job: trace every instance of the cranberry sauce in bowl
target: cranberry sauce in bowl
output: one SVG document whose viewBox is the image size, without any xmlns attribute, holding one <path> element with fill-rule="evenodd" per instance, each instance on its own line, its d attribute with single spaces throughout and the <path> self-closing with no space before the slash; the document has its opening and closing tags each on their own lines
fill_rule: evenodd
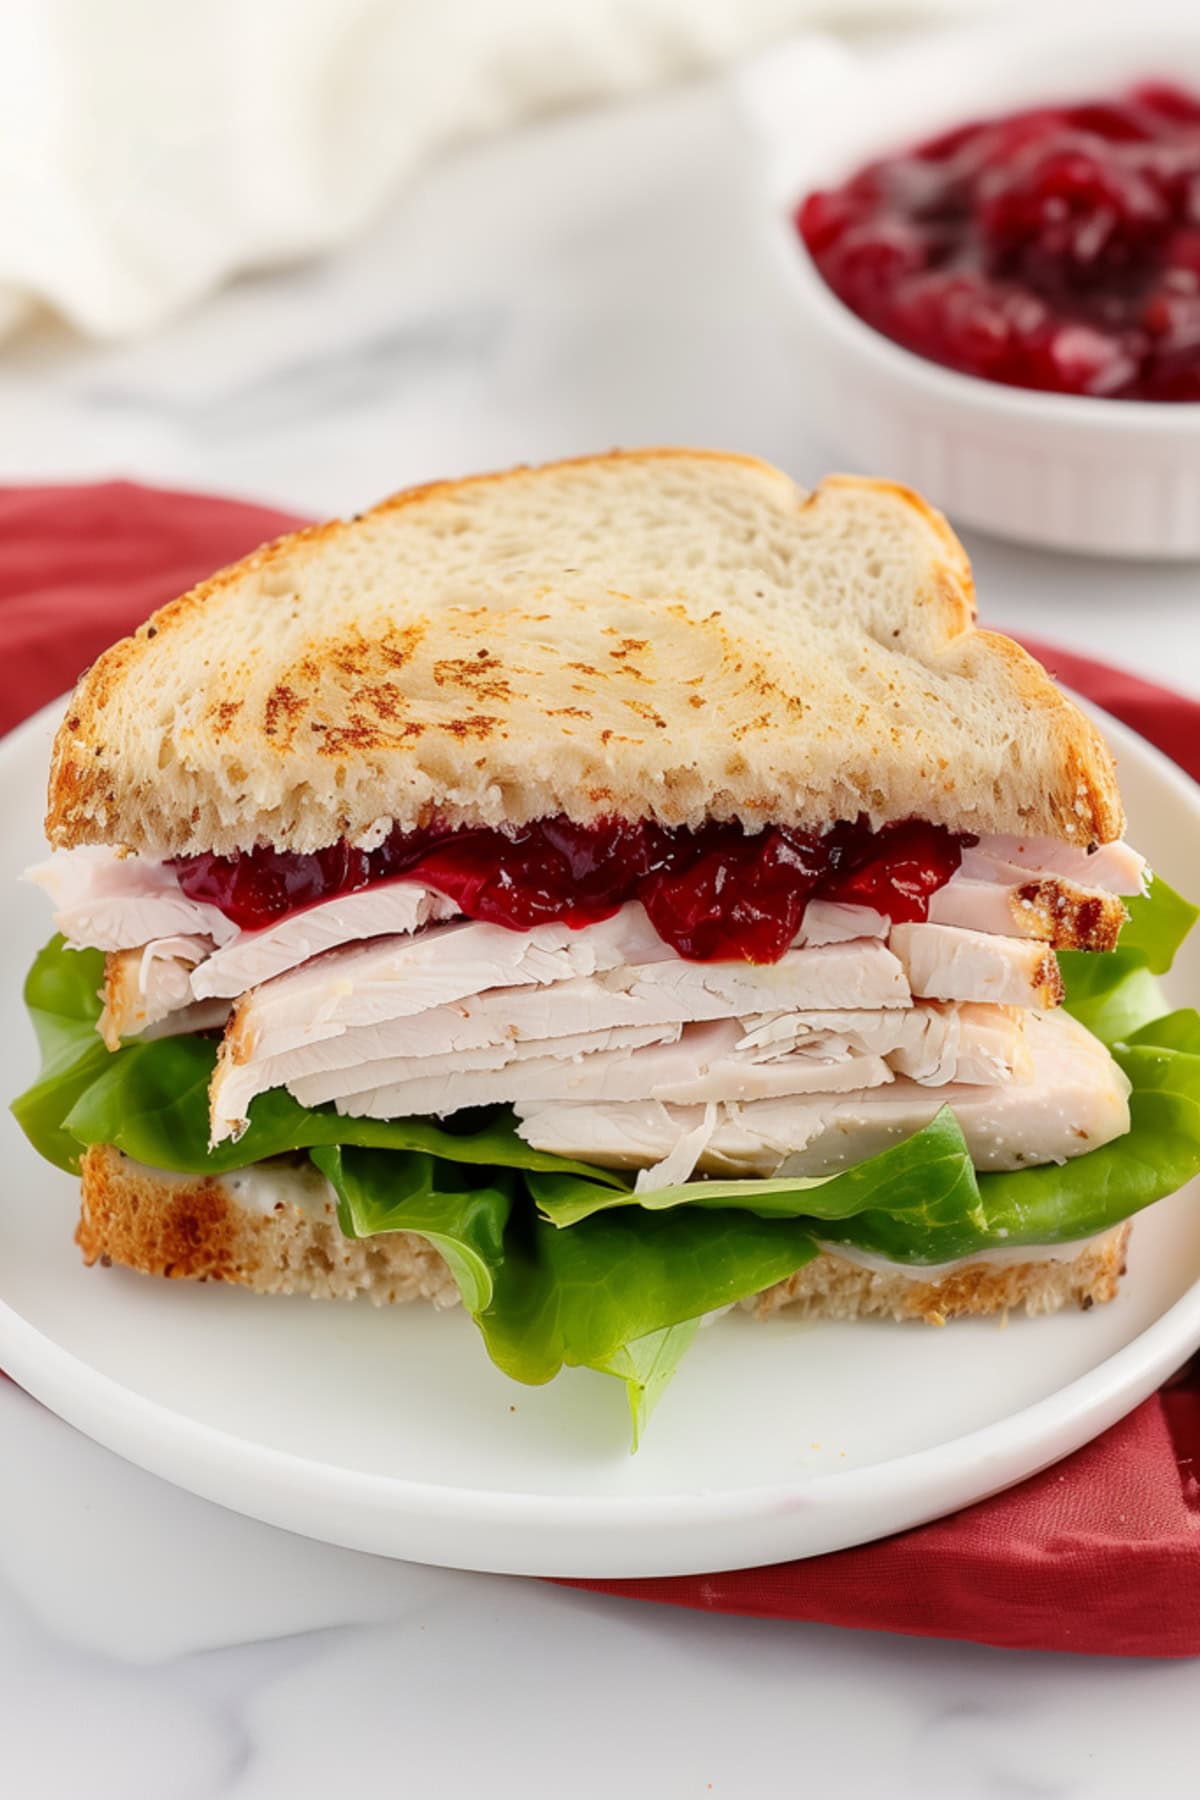
<svg viewBox="0 0 1200 1800">
<path fill-rule="evenodd" d="M 510 830 L 432 825 L 408 834 L 394 829 L 370 851 L 342 842 L 308 855 L 262 847 L 230 858 L 207 854 L 175 860 L 180 885 L 189 897 L 212 904 L 244 930 L 258 930 L 321 900 L 397 878 L 419 880 L 448 897 L 469 917 L 522 931 L 553 920 L 578 927 L 612 915 L 625 900 L 641 900 L 658 934 L 682 956 L 694 960 L 736 959 L 760 963 L 778 961 L 797 935 L 808 899 L 817 897 L 872 907 L 896 920 L 924 920 L 930 896 L 951 878 L 971 837 L 917 820 L 894 822 L 874 831 L 863 821 L 840 823 L 824 834 L 774 826 L 749 834 L 737 823 L 710 823 L 695 831 L 667 829 L 649 821 L 604 820 L 585 826 L 553 817 Z"/>
<path fill-rule="evenodd" d="M 936 363 L 1010 386 L 1113 399 L 1173 402 L 1200 400 L 1200 95 L 1149 82 L 1113 98 L 1023 110 L 965 125 L 866 164 L 839 186 L 810 193 L 795 212 L 795 224 L 824 282 L 859 318 L 893 341 Z"/>
</svg>

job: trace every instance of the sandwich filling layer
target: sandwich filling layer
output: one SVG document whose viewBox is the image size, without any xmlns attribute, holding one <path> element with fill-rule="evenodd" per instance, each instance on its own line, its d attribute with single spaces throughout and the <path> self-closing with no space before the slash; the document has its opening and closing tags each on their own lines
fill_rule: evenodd
<svg viewBox="0 0 1200 1800">
<path fill-rule="evenodd" d="M 56 900 L 56 921 L 71 944 L 107 952 L 101 1032 L 111 1049 L 130 1039 L 220 1029 L 223 1035 L 209 1093 L 210 1146 L 236 1142 L 248 1129 L 257 1096 L 282 1089 L 301 1105 L 359 1119 L 439 1118 L 500 1106 L 512 1108 L 522 1140 L 544 1153 L 637 1172 L 642 1194 L 705 1174 L 823 1178 L 917 1132 L 949 1105 L 978 1169 L 1013 1169 L 1076 1157 L 1128 1130 L 1127 1081 L 1102 1045 L 1056 1009 L 1063 995 L 1055 948 L 1111 948 L 1145 865 L 1123 842 L 1088 851 L 1047 840 L 958 836 L 918 821 L 809 834 L 714 825 L 693 833 L 617 821 L 589 829 L 554 820 L 510 834 L 477 830 L 400 834 L 380 820 L 375 842 L 302 856 L 265 850 L 241 857 L 161 861 L 90 848 L 58 853 L 32 874 Z"/>
<path fill-rule="evenodd" d="M 264 1220 L 284 1212 L 294 1212 L 313 1219 L 334 1218 L 339 1203 L 336 1188 L 310 1163 L 281 1157 L 215 1178 L 215 1184 L 239 1211 Z M 995 1244 L 941 1264 L 911 1264 L 833 1241 L 821 1242 L 822 1250 L 860 1268 L 886 1276 L 922 1284 L 940 1281 L 974 1267 L 1001 1269 L 1044 1263 L 1068 1263 L 1104 1242 L 1107 1232 L 1045 1245 L 1015 1245 Z M 125 1159 L 122 1166 L 123 1177 L 132 1182 L 151 1183 L 168 1193 L 193 1183 L 194 1177 L 182 1174 L 168 1174 Z"/>
</svg>

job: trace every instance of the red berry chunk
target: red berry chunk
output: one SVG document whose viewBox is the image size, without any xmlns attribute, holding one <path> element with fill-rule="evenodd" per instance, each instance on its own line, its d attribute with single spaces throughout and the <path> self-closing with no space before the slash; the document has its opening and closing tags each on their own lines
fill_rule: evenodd
<svg viewBox="0 0 1200 1800">
<path fill-rule="evenodd" d="M 809 898 L 820 895 L 874 907 L 896 919 L 924 919 L 929 895 L 951 878 L 969 838 L 917 820 L 871 829 L 864 822 L 839 824 L 823 835 L 776 827 L 748 834 L 736 823 L 706 825 L 697 831 L 669 830 L 648 821 L 605 820 L 586 826 L 551 817 L 510 831 L 432 826 L 407 834 L 394 830 L 375 850 L 362 851 L 343 843 L 306 855 L 262 847 L 230 858 L 207 854 L 175 861 L 181 887 L 192 898 L 212 903 L 244 930 L 257 930 L 320 900 L 400 877 L 421 880 L 452 899 L 467 916 L 523 931 L 552 920 L 576 927 L 610 916 L 625 900 L 641 899 L 656 930 L 682 957 L 776 962 L 795 939 Z"/>
</svg>

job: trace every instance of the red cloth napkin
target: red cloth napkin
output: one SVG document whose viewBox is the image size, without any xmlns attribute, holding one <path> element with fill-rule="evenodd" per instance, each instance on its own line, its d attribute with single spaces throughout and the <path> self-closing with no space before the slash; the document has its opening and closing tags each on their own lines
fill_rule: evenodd
<svg viewBox="0 0 1200 1800">
<path fill-rule="evenodd" d="M 823 1622 L 1019 1647 L 1133 1655 L 1200 1655 L 1200 1360 L 1097 1441 L 1041 1475 L 950 1518 L 872 1545 L 784 1565 L 692 1578 L 579 1583 L 598 1590 L 709 1610 Z M 163 602 L 219 566 L 300 522 L 274 510 L 238 502 L 119 484 L 0 490 L 0 728 L 6 729 L 69 686 L 97 652 Z M 1200 779 L 1200 704 L 1135 677 L 1042 644 L 1029 645 L 1063 679 L 1156 743 Z"/>
<path fill-rule="evenodd" d="M 153 490 L 126 481 L 92 485 L 0 488 L 0 732 L 6 732 L 32 711 L 73 687 L 81 672 L 104 648 L 142 622 L 152 610 L 261 543 L 306 522 L 279 511 L 221 498 Z"/>
</svg>

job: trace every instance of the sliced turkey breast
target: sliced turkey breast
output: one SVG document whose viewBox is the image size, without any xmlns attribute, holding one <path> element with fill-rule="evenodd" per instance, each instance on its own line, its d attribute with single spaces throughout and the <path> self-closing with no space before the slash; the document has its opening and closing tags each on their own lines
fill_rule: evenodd
<svg viewBox="0 0 1200 1800">
<path fill-rule="evenodd" d="M 823 1057 L 863 1051 L 884 1056 L 893 1070 L 931 1086 L 954 1080 L 972 1084 L 1032 1079 L 1032 1063 L 1024 1036 L 1022 1010 L 985 1004 L 915 1001 L 910 1008 L 886 1012 L 784 1014 L 749 1022 L 743 1045 L 765 1055 L 777 1047 L 781 1053 L 803 1054 L 810 1044 Z"/>
<path fill-rule="evenodd" d="M 229 1002 L 221 999 L 198 1001 L 164 1015 L 161 1019 L 152 1022 L 137 1034 L 138 1041 L 146 1041 L 195 1033 L 223 1030 L 230 1016 Z"/>
<path fill-rule="evenodd" d="M 249 992 L 237 1006 L 229 1044 L 236 1061 L 254 1054 L 274 1055 L 312 1037 L 416 1014 L 498 987 L 539 985 L 615 967 L 671 959 L 674 953 L 655 932 L 641 906 L 631 902 L 612 917 L 579 930 L 554 922 L 521 933 L 488 923 L 462 920 L 430 927 L 411 937 L 386 937 L 332 950 Z"/>
<path fill-rule="evenodd" d="M 577 1072 L 584 1063 L 599 1070 L 619 1066 L 666 1043 L 679 1043 L 682 1027 L 642 1027 L 617 1029 L 559 1039 L 552 1054 L 547 1054 L 545 1045 L 534 1042 L 496 1046 L 451 1056 L 410 1059 L 402 1079 L 390 1086 L 353 1094 L 338 1103 L 338 1110 L 350 1116 L 390 1118 L 429 1115 L 445 1116 L 467 1107 L 492 1105 L 510 1099 L 514 1090 L 558 1097 L 564 1070 Z"/>
<path fill-rule="evenodd" d="M 738 1048 L 742 1030 L 735 1020 L 680 1027 L 595 1034 L 557 1041 L 551 1053 L 537 1043 L 510 1046 L 506 1065 L 492 1070 L 462 1067 L 481 1055 L 504 1056 L 502 1051 L 468 1053 L 465 1057 L 413 1059 L 399 1081 L 338 1097 L 338 1110 L 348 1116 L 390 1118 L 426 1114 L 448 1115 L 467 1107 L 513 1102 L 570 1101 L 579 1098 L 604 1102 L 655 1099 L 682 1104 L 755 1099 L 801 1093 L 854 1091 L 894 1079 L 882 1057 L 855 1054 L 829 1059 L 798 1055 L 762 1060 Z M 292 1089 L 301 1100 L 312 1089 L 303 1081 Z"/>
<path fill-rule="evenodd" d="M 1118 895 L 1136 895 L 1144 890 L 1148 871 L 1145 859 L 1123 840 L 1091 848 L 1071 845 L 1050 838 L 989 835 L 963 850 L 962 873 L 970 878 L 1007 879 L 1060 875 L 1084 887 L 1099 888 Z"/>
<path fill-rule="evenodd" d="M 318 903 L 257 932 L 242 932 L 196 967 L 191 984 L 195 998 L 220 997 L 234 998 L 330 949 L 376 937 L 413 934 L 427 925 L 456 917 L 457 909 L 448 899 L 417 883 L 398 881 L 379 884 Z"/>
<path fill-rule="evenodd" d="M 689 963 L 677 957 L 656 935 L 636 903 L 612 918 L 578 930 L 552 923 L 521 934 L 488 924 L 456 923 L 432 928 L 410 940 L 390 939 L 327 954 L 251 992 L 237 1005 L 229 1049 L 236 1062 L 281 1052 L 349 1028 L 381 1025 L 505 988 L 545 987 L 581 976 L 599 976 L 595 986 L 571 988 L 568 1003 L 592 1009 L 593 1023 L 605 1008 L 614 1023 L 630 1017 L 639 1001 L 662 1007 L 666 1018 L 689 1017 L 704 998 L 738 1014 L 785 1008 L 872 1008 L 907 1005 L 910 993 L 899 961 L 878 941 L 842 943 L 789 952 L 773 964 Z M 542 993 L 516 1005 L 525 1035 L 547 1035 L 539 1019 L 564 1003 Z"/>
<path fill-rule="evenodd" d="M 56 922 L 73 945 L 93 944 L 114 954 L 138 951 L 138 958 L 112 968 L 103 1031 L 110 1044 L 210 998 L 238 996 L 342 946 L 416 933 L 455 915 L 452 903 L 416 882 L 393 881 L 319 903 L 258 932 L 241 932 L 214 907 L 185 897 L 170 865 L 104 848 L 87 847 L 56 854 L 29 873 L 56 901 Z M 1145 864 L 1126 844 L 1104 846 L 1093 853 L 1043 839 L 987 838 L 965 850 L 961 871 L 932 898 L 929 924 L 979 936 L 1037 939 L 1062 947 L 1111 949 L 1124 916 L 1115 891 L 1135 891 L 1142 883 Z M 910 938 L 903 927 L 893 945 L 920 959 L 915 992 L 947 998 L 1052 1003 L 1054 974 L 1040 957 L 1002 949 L 987 955 L 968 942 Z M 886 936 L 891 921 L 870 908 L 815 899 L 806 911 L 796 946 L 811 948 Z M 654 1017 L 685 1022 L 726 1014 L 709 1005 L 662 1013 L 662 994 Z M 804 1000 L 840 1006 L 881 1004 L 852 992 L 818 997 L 809 991 Z M 181 936 L 189 938 L 190 982 L 184 984 L 172 947 Z M 436 994 L 464 987 L 443 973 Z M 656 938 L 645 960 L 669 955 Z M 189 1011 L 170 1028 L 188 1029 L 196 1015 Z M 317 1035 L 301 1034 L 305 1044 L 326 1034 L 323 1016 Z M 791 992 L 778 1003 L 795 1009 L 798 996 Z M 613 1024 L 629 1021 L 629 1009 L 610 1018 Z M 1068 878 L 1083 873 L 1090 879 L 1086 888 Z M 745 1010 L 764 1007 L 757 996 Z M 146 971 L 160 970 L 147 986 Z M 136 992 L 129 975 L 138 968 Z"/>
<path fill-rule="evenodd" d="M 54 906 L 54 923 L 72 947 L 116 951 L 142 948 L 154 940 L 181 934 L 206 936 L 219 945 L 238 935 L 238 927 L 213 906 L 189 899 L 181 889 L 172 866 L 133 855 L 124 856 L 109 847 L 88 847 L 56 852 L 46 861 L 27 870 L 25 878 L 46 890 Z"/>
<path fill-rule="evenodd" d="M 345 1115 L 387 1118 L 432 1112 L 445 1115 L 468 1106 L 556 1100 L 637 1101 L 649 1099 L 680 1105 L 743 1101 L 870 1088 L 893 1081 L 897 1060 L 941 1083 L 975 1074 L 990 1082 L 1010 1078 L 1018 1056 L 1032 1069 L 1020 1024 L 996 1008 L 965 1008 L 965 1019 L 954 1009 L 895 1009 L 894 1013 L 793 1014 L 789 1031 L 781 1031 L 779 1018 L 770 1022 L 725 1020 L 633 1033 L 594 1032 L 577 1037 L 529 1042 L 436 1057 L 416 1056 L 383 1064 L 366 1064 L 289 1084 L 295 1097 L 308 1106 L 332 1099 Z"/>
<path fill-rule="evenodd" d="M 479 924 L 436 927 L 405 947 L 392 942 L 332 954 L 265 985 L 240 1002 L 215 1073 L 211 1094 L 213 1143 L 243 1130 L 252 1097 L 271 1087 L 304 1081 L 305 1104 L 317 1104 L 351 1091 L 341 1073 L 372 1065 L 371 1087 L 395 1080 L 389 1059 L 461 1053 L 511 1040 L 544 1040 L 623 1026 L 672 1025 L 785 1010 L 828 1009 L 843 998 L 857 1008 L 905 1008 L 910 996 L 900 965 L 877 939 L 788 952 L 775 964 L 684 962 L 657 938 L 640 906 L 632 905 L 610 920 L 575 931 L 550 925 L 522 935 Z M 481 991 L 462 992 L 469 980 Z"/>
<path fill-rule="evenodd" d="M 991 934 L 1038 939 L 1056 949 L 1081 949 L 1103 952 L 1114 948 L 1128 915 L 1119 897 L 1102 889 L 1081 887 L 1062 876 L 1020 877 L 1013 883 L 967 877 L 960 869 L 950 881 L 929 898 L 928 921 Z"/>
<path fill-rule="evenodd" d="M 1005 937 L 939 923 L 904 923 L 893 926 L 887 945 L 903 966 L 914 995 L 930 999 L 991 1002 L 995 1004 L 1044 1007 L 1060 1005 L 1063 995 L 1062 980 L 1054 953 L 1042 942 Z"/>
<path fill-rule="evenodd" d="M 400 1093 L 401 1084 L 431 1073 L 502 1069 L 520 1055 L 568 1056 L 602 1047 L 607 1033 L 620 1024 L 628 1028 L 636 1015 L 589 1014 L 584 1007 L 549 1009 L 556 1029 L 537 1036 L 503 1026 L 504 1010 L 521 1008 L 533 995 L 500 990 L 467 1003 L 317 1041 L 276 1058 L 239 1065 L 222 1058 L 212 1085 L 212 1122 L 217 1141 L 241 1130 L 254 1096 L 284 1084 L 303 1105 L 315 1106 L 370 1092 L 372 1115 L 388 1104 L 397 1112 L 421 1111 L 415 1089 Z M 779 1089 L 788 1092 L 869 1085 L 867 1077 L 830 1074 L 829 1065 L 872 1057 L 885 1059 L 890 1068 L 933 1083 L 1029 1079 L 1030 1065 L 1018 1011 L 991 1007 L 920 1005 L 875 1011 L 785 1013 L 739 1019 L 735 1039 L 738 1064 L 807 1058 L 822 1065 L 821 1073 Z M 466 1099 L 453 1083 L 441 1090 L 438 1111 L 485 1103 L 475 1085 Z M 673 1010 L 670 1017 L 640 1019 L 660 1030 L 643 1041 L 677 1042 L 682 1021 Z M 547 996 L 574 1000 L 581 990 L 600 986 L 600 979 L 557 984 Z M 705 993 L 704 1000 L 725 1010 L 707 1016 L 735 1018 L 737 1010 Z M 514 1079 L 498 1098 L 508 1101 L 527 1091 Z M 584 1029 L 569 1040 L 563 1028 L 573 1020 Z M 394 1054 L 378 1053 L 386 1042 Z"/>
<path fill-rule="evenodd" d="M 156 943 L 184 934 L 209 939 L 205 956 L 197 958 L 191 998 L 233 997 L 329 948 L 378 936 L 414 932 L 426 924 L 456 917 L 455 904 L 421 884 L 402 880 L 384 882 L 305 907 L 259 931 L 244 931 L 212 905 L 185 896 L 171 865 L 103 848 L 85 847 L 57 853 L 26 872 L 26 878 L 48 892 L 55 907 L 54 922 L 73 947 L 92 947 L 111 952 L 130 950 L 153 952 Z"/>
<path fill-rule="evenodd" d="M 798 946 L 814 946 L 862 938 L 886 938 L 891 922 L 887 916 L 869 907 L 817 898 L 807 902 L 796 942 Z"/>
<path fill-rule="evenodd" d="M 467 921 L 432 926 L 410 938 L 389 937 L 332 950 L 246 994 L 236 1007 L 225 1038 L 212 1086 L 212 1143 L 245 1129 L 247 1100 L 263 1086 L 257 1079 L 233 1081 L 234 1069 L 257 1063 L 264 1065 L 304 1045 L 448 1005 L 491 989 L 544 984 L 634 962 L 668 959 L 673 953 L 654 931 L 642 907 L 633 902 L 611 918 L 577 931 L 556 922 L 518 933 L 496 925 Z"/>
<path fill-rule="evenodd" d="M 191 974 L 197 963 L 208 955 L 212 941 L 206 937 L 179 935 L 156 940 L 141 949 L 120 950 L 106 954 L 103 1009 L 96 1027 L 108 1048 L 115 1051 L 125 1037 L 142 1034 L 179 1012 L 192 1010 Z M 223 1022 L 229 1011 L 224 1003 L 217 1010 L 217 1022 Z"/>
<path fill-rule="evenodd" d="M 928 1050 L 931 1044 L 958 1046 L 978 1038 L 1004 1054 L 1007 1065 L 1024 1056 L 1021 1009 L 977 1004 L 916 1001 L 906 1008 L 884 1010 L 837 1010 L 766 1014 L 744 1022 L 744 1046 L 764 1055 L 802 1053 L 808 1044 L 820 1045 L 820 1054 L 829 1054 L 828 1045 L 889 1056 L 895 1053 L 915 1055 Z"/>
<path fill-rule="evenodd" d="M 1034 1079 L 1034 1062 L 1025 1034 L 1026 1010 L 983 1003 L 934 1003 L 917 1001 L 907 1016 L 913 1025 L 887 1060 L 894 1071 L 926 1086 L 938 1087 L 950 1082 L 973 1085 L 990 1085 L 1007 1081 L 1028 1082 Z"/>
<path fill-rule="evenodd" d="M 903 1077 L 884 1087 L 849 1095 L 795 1100 L 766 1099 L 717 1106 L 707 1118 L 703 1107 L 670 1106 L 659 1101 L 589 1103 L 517 1101 L 520 1135 L 535 1148 L 615 1167 L 643 1169 L 672 1157 L 672 1180 L 685 1179 L 673 1154 L 684 1135 L 698 1145 L 696 1168 L 712 1174 L 821 1176 L 860 1161 L 919 1130 L 946 1104 L 954 1111 L 977 1169 L 1009 1169 L 1066 1160 L 1108 1142 L 1129 1130 L 1128 1081 L 1102 1045 L 1067 1013 L 1031 1012 L 1025 1024 L 1033 1066 L 1033 1081 L 978 1088 L 956 1084 L 931 1089 Z M 644 1190 L 656 1184 L 653 1176 L 638 1180 Z"/>
<path fill-rule="evenodd" d="M 274 1057 L 221 1066 L 214 1096 L 221 1112 L 233 1105 L 237 1117 L 257 1091 L 311 1077 L 306 1104 L 320 1104 L 350 1090 L 345 1075 L 368 1065 L 375 1071 L 374 1084 L 398 1078 L 392 1064 L 398 1059 L 467 1052 L 512 1041 L 553 1041 L 575 1033 L 639 1025 L 677 1025 L 763 1014 L 795 1022 L 809 1019 L 822 1022 L 805 1034 L 834 1031 L 842 1020 L 861 1023 L 838 1052 L 891 1049 L 904 1035 L 906 988 L 896 977 L 896 964 L 875 945 L 865 974 L 887 1011 L 803 1012 L 814 995 L 827 994 L 831 981 L 828 962 L 791 951 L 779 965 L 664 963 L 607 971 L 592 977 L 577 977 L 536 989 L 495 989 L 450 1005 L 313 1040 Z M 868 1034 L 865 1026 L 880 1019 L 895 1020 L 895 1029 Z"/>
</svg>

